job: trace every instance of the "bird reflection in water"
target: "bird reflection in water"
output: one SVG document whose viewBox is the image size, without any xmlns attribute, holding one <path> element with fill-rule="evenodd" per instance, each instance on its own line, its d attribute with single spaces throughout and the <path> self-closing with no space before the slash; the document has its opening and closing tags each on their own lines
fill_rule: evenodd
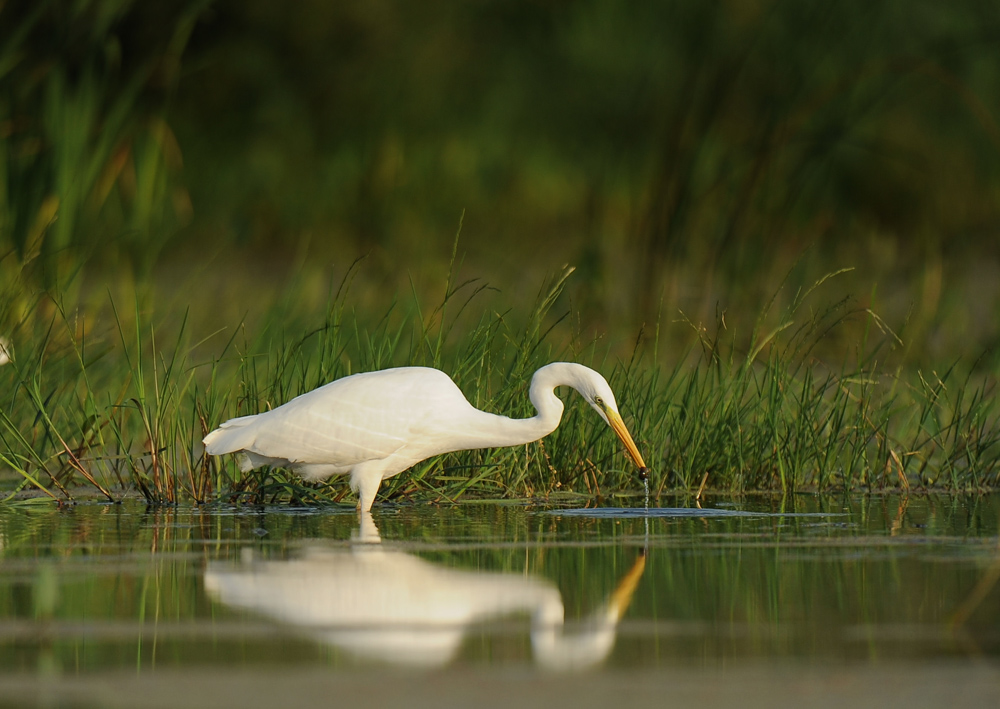
<svg viewBox="0 0 1000 709">
<path fill-rule="evenodd" d="M 448 568 L 401 551 L 384 548 L 370 513 L 364 512 L 351 550 L 315 546 L 306 548 L 298 558 L 287 560 L 246 560 L 240 565 L 210 564 L 205 574 L 206 591 L 226 605 L 246 609 L 306 630 L 313 637 L 362 657 L 415 667 L 443 666 L 454 657 L 468 628 L 475 623 L 520 612 L 530 614 L 530 634 L 535 661 L 543 667 L 558 670 L 586 669 L 605 660 L 613 648 L 617 626 L 643 573 L 646 555 L 642 554 L 603 604 L 572 632 L 564 632 L 564 608 L 559 590 L 548 580 L 507 573 L 484 573 Z"/>
</svg>

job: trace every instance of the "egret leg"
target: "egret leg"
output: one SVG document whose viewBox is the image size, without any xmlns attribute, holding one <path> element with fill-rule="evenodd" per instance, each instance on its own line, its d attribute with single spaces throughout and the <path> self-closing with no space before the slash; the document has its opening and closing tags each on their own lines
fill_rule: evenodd
<svg viewBox="0 0 1000 709">
<path fill-rule="evenodd" d="M 380 483 L 380 479 L 372 482 L 367 481 L 359 487 L 358 494 L 358 508 L 360 512 L 365 513 L 370 512 L 372 506 L 376 496 Z"/>
<path fill-rule="evenodd" d="M 358 509 L 360 513 L 369 512 L 374 501 L 382 479 L 381 469 L 376 467 L 356 466 L 351 474 L 351 486 L 356 490 L 358 497 Z"/>
</svg>

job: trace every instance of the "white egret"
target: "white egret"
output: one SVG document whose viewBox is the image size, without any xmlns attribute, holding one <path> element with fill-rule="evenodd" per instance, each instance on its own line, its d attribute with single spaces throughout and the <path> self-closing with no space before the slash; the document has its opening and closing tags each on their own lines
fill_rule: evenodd
<svg viewBox="0 0 1000 709">
<path fill-rule="evenodd" d="M 11 361 L 11 346 L 8 340 L 0 335 L 0 366 L 7 364 Z"/>
<path fill-rule="evenodd" d="M 602 375 L 580 364 L 556 362 L 536 370 L 528 393 L 538 415 L 525 419 L 514 419 L 481 411 L 471 405 L 454 382 L 440 370 L 420 367 L 404 367 L 347 376 L 301 395 L 270 411 L 227 421 L 203 438 L 207 454 L 240 453 L 243 472 L 266 465 L 291 469 L 307 480 L 320 480 L 335 474 L 350 474 L 350 486 L 358 493 L 358 510 L 369 511 L 381 482 L 432 456 L 455 451 L 526 444 L 539 439 L 556 430 L 565 407 L 553 390 L 561 385 L 575 388 L 616 433 L 644 477 L 648 470 L 621 417 L 611 388 Z"/>
</svg>

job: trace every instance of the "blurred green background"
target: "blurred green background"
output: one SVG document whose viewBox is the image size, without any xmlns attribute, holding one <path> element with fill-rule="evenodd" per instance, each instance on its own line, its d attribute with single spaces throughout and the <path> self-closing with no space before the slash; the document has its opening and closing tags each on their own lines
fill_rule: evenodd
<svg viewBox="0 0 1000 709">
<path fill-rule="evenodd" d="M 579 330 L 630 344 L 657 324 L 691 333 L 688 323 L 726 326 L 746 335 L 776 292 L 778 307 L 826 273 L 846 267 L 829 297 L 853 296 L 859 313 L 870 306 L 901 336 L 908 361 L 918 364 L 991 352 L 1000 333 L 1000 8 L 996 2 L 695 0 L 630 3 L 601 0 L 481 0 L 461 2 L 386 0 L 193 0 L 159 3 L 125 0 L 0 0 L 0 325 L 11 331 L 38 309 L 38 293 L 104 294 L 134 287 L 166 304 L 203 303 L 197 321 L 207 328 L 228 325 L 294 289 L 302 309 L 321 319 L 328 288 L 357 257 L 368 255 L 353 290 L 359 304 L 385 305 L 399 292 L 439 299 L 463 209 L 460 278 L 481 278 L 502 293 L 502 303 L 531 302 L 545 279 L 568 264 L 577 268 L 563 296 Z"/>
</svg>

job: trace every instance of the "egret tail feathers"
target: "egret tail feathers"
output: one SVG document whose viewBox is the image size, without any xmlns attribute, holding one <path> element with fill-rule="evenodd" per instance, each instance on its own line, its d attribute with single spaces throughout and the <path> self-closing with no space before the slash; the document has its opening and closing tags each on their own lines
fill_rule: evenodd
<svg viewBox="0 0 1000 709">
<path fill-rule="evenodd" d="M 257 417 L 257 415 L 250 415 L 229 420 L 223 423 L 216 429 L 210 432 L 203 440 L 206 452 L 211 455 L 220 455 L 244 450 L 252 446 L 254 441 L 254 433 L 249 427 Z"/>
</svg>

